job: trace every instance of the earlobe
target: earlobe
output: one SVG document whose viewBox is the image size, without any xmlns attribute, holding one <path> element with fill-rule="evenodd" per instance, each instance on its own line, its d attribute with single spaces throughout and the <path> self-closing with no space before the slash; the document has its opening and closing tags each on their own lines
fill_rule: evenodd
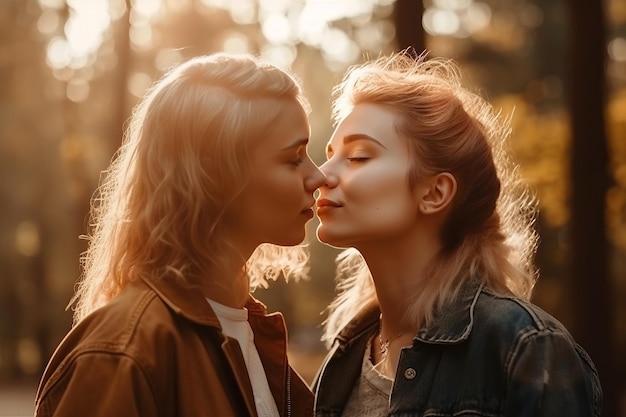
<svg viewBox="0 0 626 417">
<path fill-rule="evenodd" d="M 425 214 L 432 214 L 440 212 L 450 205 L 456 195 L 457 187 L 457 183 L 455 178 L 451 173 L 443 172 L 433 176 L 425 182 L 425 188 L 423 188 L 424 193 L 422 194 L 419 206 L 421 212 Z"/>
</svg>

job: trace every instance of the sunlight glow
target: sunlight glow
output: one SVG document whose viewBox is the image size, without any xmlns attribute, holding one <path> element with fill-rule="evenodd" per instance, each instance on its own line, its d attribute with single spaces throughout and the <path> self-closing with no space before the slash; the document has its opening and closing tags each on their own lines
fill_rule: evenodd
<svg viewBox="0 0 626 417">
<path fill-rule="evenodd" d="M 608 52 L 610 57 L 614 60 L 618 62 L 626 62 L 626 38 L 617 37 L 610 41 L 608 48 Z"/>
<path fill-rule="evenodd" d="M 240 0 L 238 1 L 230 2 L 228 8 L 230 12 L 232 18 L 235 23 L 244 25 L 245 24 L 251 24 L 255 22 L 256 16 L 256 6 L 254 0 Z"/>
<path fill-rule="evenodd" d="M 459 31 L 461 27 L 460 17 L 453 10 L 449 10 L 432 8 L 425 11 L 423 18 L 423 22 L 424 28 L 428 33 L 446 36 L 447 35 L 453 35 Z"/>
<path fill-rule="evenodd" d="M 144 17 L 149 18 L 157 14 L 161 7 L 161 0 L 135 0 L 131 3 L 133 3 L 133 12 L 138 14 Z"/>
<path fill-rule="evenodd" d="M 71 8 L 70 17 L 65 27 L 65 34 L 74 57 L 93 53 L 102 43 L 104 34 L 110 26 L 111 20 L 108 9 L 108 4 L 106 0 L 92 0 L 88 1 L 80 0 L 68 0 L 68 4 Z"/>
<path fill-rule="evenodd" d="M 130 93 L 136 97 L 142 97 L 153 82 L 153 79 L 146 73 L 137 72 L 132 74 L 129 78 L 128 83 L 128 89 Z"/>
<path fill-rule="evenodd" d="M 202 4 L 209 8 L 213 8 L 228 9 L 228 4 L 233 2 L 231 1 L 233 0 L 201 0 Z"/>
<path fill-rule="evenodd" d="M 37 22 L 37 28 L 39 32 L 47 35 L 52 34 L 57 30 L 60 24 L 59 14 L 53 10 L 44 10 L 41 14 Z"/>
<path fill-rule="evenodd" d="M 299 36 L 302 41 L 313 46 L 319 46 L 322 33 L 327 30 L 330 22 L 336 21 L 345 18 L 353 18 L 359 16 L 368 16 L 367 21 L 370 17 L 377 2 L 374 0 L 347 0 L 343 1 L 325 0 L 307 0 L 305 6 L 300 15 L 298 23 Z M 325 51 L 331 53 L 333 51 Z"/>
<path fill-rule="evenodd" d="M 331 28 L 324 33 L 320 44 L 324 57 L 331 62 L 354 62 L 358 57 L 360 50 L 358 46 L 344 31 L 335 28 Z"/>
<path fill-rule="evenodd" d="M 299 40 L 308 45 L 320 49 L 328 65 L 337 68 L 354 63 L 358 58 L 360 51 L 359 45 L 365 49 L 379 49 L 381 44 L 373 46 L 376 41 L 387 39 L 390 32 L 384 26 L 376 27 L 372 25 L 372 17 L 376 6 L 388 6 L 393 0 L 346 0 L 342 1 L 326 0 L 307 0 L 305 5 L 294 24 L 296 25 L 295 31 Z M 348 33 L 332 25 L 332 23 L 346 19 L 355 27 L 356 34 L 354 38 L 359 42 L 358 46 Z"/>
<path fill-rule="evenodd" d="M 33 221 L 23 221 L 18 225 L 15 236 L 15 248 L 17 252 L 25 256 L 31 257 L 36 255 L 40 249 L 40 234 L 39 227 Z"/>
<path fill-rule="evenodd" d="M 40 5 L 43 9 L 51 9 L 60 10 L 64 8 L 65 4 L 65 0 L 38 0 Z"/>
<path fill-rule="evenodd" d="M 126 0 L 109 0 L 109 9 L 110 15 L 112 20 L 116 20 L 121 18 L 122 17 L 123 17 L 126 12 Z"/>
<path fill-rule="evenodd" d="M 42 357 L 39 345 L 32 338 L 21 338 L 17 345 L 17 362 L 23 371 L 28 374 L 36 374 L 41 364 Z"/>
<path fill-rule="evenodd" d="M 62 37 L 55 37 L 48 43 L 47 50 L 47 61 L 49 65 L 53 68 L 61 68 L 69 66 L 72 60 L 72 56 L 70 48 L 67 40 Z"/>
<path fill-rule="evenodd" d="M 89 65 L 93 60 L 94 56 L 104 39 L 104 35 L 111 24 L 111 16 L 109 12 L 109 4 L 107 0 L 67 0 L 67 5 L 69 9 L 69 16 L 63 29 L 64 38 L 58 36 L 51 39 L 47 48 L 47 62 L 53 68 L 60 68 L 66 66 L 77 68 Z M 51 34 L 56 31 L 60 23 L 60 18 L 55 10 L 64 7 L 64 2 L 48 0 L 38 0 L 43 10 L 40 18 L 37 23 L 38 30 L 42 33 Z"/>
<path fill-rule="evenodd" d="M 282 14 L 274 13 L 262 22 L 262 33 L 268 41 L 275 44 L 286 43 L 291 42 L 291 26 L 286 16 Z"/>
<path fill-rule="evenodd" d="M 297 53 L 295 46 L 291 45 L 274 45 L 268 44 L 262 48 L 261 53 L 262 58 L 271 62 L 277 66 L 281 68 L 289 68 L 295 60 Z"/>
<path fill-rule="evenodd" d="M 461 38 L 466 37 L 485 28 L 490 24 L 492 17 L 491 8 L 486 3 L 476 2 L 473 0 L 434 0 L 426 6 L 422 21 L 424 28 L 429 35 L 438 36 L 452 36 Z M 529 15 L 529 20 L 534 19 L 536 20 L 536 16 Z"/>
<path fill-rule="evenodd" d="M 155 58 L 155 67 L 161 71 L 165 71 L 170 68 L 182 62 L 183 60 L 183 56 L 180 50 L 176 49 L 160 49 Z"/>
<path fill-rule="evenodd" d="M 225 52 L 236 53 L 249 53 L 249 43 L 248 38 L 244 35 L 238 32 L 234 32 L 225 37 L 222 48 Z"/>
<path fill-rule="evenodd" d="M 474 33 L 479 31 L 487 27 L 491 20 L 491 8 L 487 4 L 483 3 L 471 3 L 467 9 L 462 19 L 463 24 L 469 33 Z"/>
<path fill-rule="evenodd" d="M 287 14 L 291 9 L 292 11 L 295 9 L 294 4 L 299 2 L 293 2 L 290 0 L 257 0 L 259 5 L 259 9 L 261 13 L 273 14 L 281 13 L 282 14 Z M 299 7 L 298 10 L 302 10 Z"/>
<path fill-rule="evenodd" d="M 373 24 L 373 13 L 390 13 L 395 0 L 255 0 L 200 0 L 202 5 L 209 8 L 218 8 L 228 11 L 235 23 L 244 25 L 259 22 L 263 36 L 270 44 L 263 49 L 262 54 L 278 64 L 292 62 L 297 54 L 296 44 L 300 42 L 315 48 L 320 48 L 323 56 L 334 65 L 350 65 L 357 59 L 361 47 L 365 50 L 379 50 L 382 44 L 390 42 L 394 35 L 394 29 L 385 24 Z M 224 50 L 233 51 L 248 51 L 249 47 L 248 41 L 236 36 L 228 36 L 224 42 Z M 347 20 L 353 30 L 349 35 L 345 30 L 334 27 L 334 23 Z M 470 2 L 473 0 L 446 0 L 460 2 Z M 358 41 L 358 45 L 349 37 L 353 37 Z"/>
<path fill-rule="evenodd" d="M 141 49 L 146 50 L 150 48 L 153 44 L 153 33 L 152 26 L 147 22 L 142 22 L 142 24 L 134 24 L 131 26 L 129 35 L 133 46 L 137 49 Z"/>
<path fill-rule="evenodd" d="M 433 3 L 434 7 L 439 9 L 458 10 L 463 10 L 468 8 L 474 0 L 434 0 Z"/>
<path fill-rule="evenodd" d="M 375 24 L 371 24 L 360 27 L 354 32 L 354 37 L 363 50 L 371 51 L 375 52 L 380 50 L 381 46 L 391 41 L 395 35 L 395 26 L 389 21 L 382 20 Z"/>
<path fill-rule="evenodd" d="M 88 97 L 90 89 L 89 84 L 87 80 L 83 78 L 72 78 L 67 85 L 66 94 L 68 99 L 74 102 L 81 102 L 85 101 Z"/>
</svg>

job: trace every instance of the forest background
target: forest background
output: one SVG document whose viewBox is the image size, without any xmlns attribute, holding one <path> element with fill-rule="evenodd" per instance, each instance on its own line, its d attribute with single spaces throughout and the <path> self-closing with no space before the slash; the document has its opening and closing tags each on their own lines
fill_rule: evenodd
<svg viewBox="0 0 626 417">
<path fill-rule="evenodd" d="M 563 322 L 593 358 L 599 370 L 605 394 L 605 416 L 626 416 L 626 302 L 626 92 L 626 0 L 237 0 L 0 0 L 0 305 L 0 416 L 4 391 L 23 385 L 32 391 L 56 345 L 71 327 L 71 311 L 65 310 L 80 272 L 78 258 L 85 249 L 90 198 L 121 140 L 124 126 L 134 104 L 166 69 L 193 56 L 218 51 L 251 52 L 292 70 L 301 78 L 313 109 L 310 153 L 317 164 L 324 161 L 324 145 L 331 133 L 330 108 L 332 88 L 351 64 L 410 46 L 458 61 L 468 84 L 479 88 L 503 113 L 512 113 L 513 133 L 510 142 L 524 177 L 534 186 L 542 209 L 536 225 L 542 239 L 536 259 L 541 273 L 532 300 Z M 285 312 L 290 333 L 290 354 L 296 367 L 310 382 L 326 351 L 319 340 L 325 307 L 334 296 L 334 258 L 339 252 L 314 241 L 315 220 L 308 224 L 312 257 L 311 280 L 295 284 L 278 282 L 254 294 L 271 309 Z"/>
</svg>

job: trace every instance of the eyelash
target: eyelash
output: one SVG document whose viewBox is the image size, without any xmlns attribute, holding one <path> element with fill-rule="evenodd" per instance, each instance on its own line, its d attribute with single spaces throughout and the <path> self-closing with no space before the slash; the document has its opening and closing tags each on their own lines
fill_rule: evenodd
<svg viewBox="0 0 626 417">
<path fill-rule="evenodd" d="M 351 162 L 355 162 L 357 163 L 364 162 L 370 159 L 369 157 L 348 157 L 347 160 Z"/>
<path fill-rule="evenodd" d="M 295 166 L 298 166 L 302 165 L 305 160 L 306 149 L 299 149 L 294 159 L 289 162 Z"/>
</svg>

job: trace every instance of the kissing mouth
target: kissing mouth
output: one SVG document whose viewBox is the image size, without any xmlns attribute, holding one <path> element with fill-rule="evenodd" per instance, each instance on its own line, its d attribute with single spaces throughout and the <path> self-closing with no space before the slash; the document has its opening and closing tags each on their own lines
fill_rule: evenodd
<svg viewBox="0 0 626 417">
<path fill-rule="evenodd" d="M 341 204 L 329 199 L 321 198 L 323 199 L 318 199 L 316 203 L 317 208 L 330 207 L 339 207 L 343 206 Z"/>
<path fill-rule="evenodd" d="M 312 210 L 315 205 L 315 201 L 312 201 L 312 202 L 308 204 L 308 206 L 302 209 L 301 212 L 302 213 L 308 212 L 312 211 Z"/>
</svg>

